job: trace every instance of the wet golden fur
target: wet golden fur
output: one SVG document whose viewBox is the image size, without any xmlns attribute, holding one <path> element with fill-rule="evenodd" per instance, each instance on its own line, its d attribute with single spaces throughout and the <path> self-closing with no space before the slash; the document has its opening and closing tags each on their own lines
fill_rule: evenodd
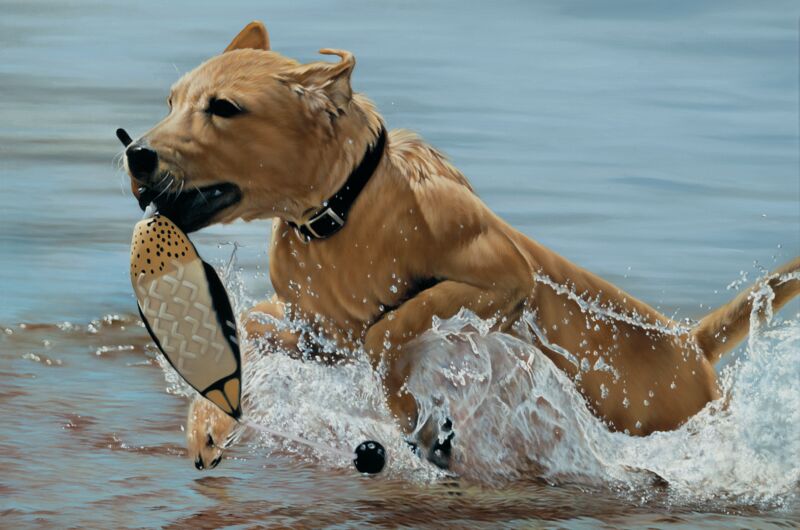
<svg viewBox="0 0 800 530">
<path fill-rule="evenodd" d="M 320 327 L 344 347 L 363 346 L 376 363 L 385 358 L 388 368 L 385 380 L 388 404 L 405 430 L 411 429 L 417 420 L 414 400 L 402 392 L 403 382 L 418 359 L 404 355 L 403 345 L 429 328 L 433 317 L 449 318 L 464 306 L 483 318 L 498 317 L 497 329 L 520 335 L 514 325 L 525 310 L 533 314 L 540 333 L 535 342 L 556 365 L 573 379 L 593 413 L 613 429 L 640 435 L 676 428 L 719 395 L 713 363 L 746 334 L 751 301 L 745 294 L 707 317 L 694 329 L 675 335 L 678 325 L 648 305 L 523 235 L 490 211 L 472 189 L 464 176 L 433 148 L 411 132 L 391 131 L 380 165 L 352 208 L 346 228 L 329 239 L 303 243 L 287 222 L 302 222 L 342 185 L 382 126 L 382 120 L 369 100 L 351 92 L 350 78 L 355 62 L 348 52 L 325 50 L 339 56 L 339 61 L 302 64 L 269 50 L 266 31 L 260 23 L 249 24 L 225 51 L 184 76 L 172 89 L 170 114 L 145 136 L 167 170 L 190 186 L 233 181 L 243 190 L 243 201 L 221 213 L 214 221 L 273 219 L 269 269 L 276 296 L 252 309 L 280 317 L 288 307 L 296 316 L 321 317 Z M 210 96 L 232 98 L 248 112 L 231 119 L 207 116 L 202 110 Z M 245 321 L 250 335 L 273 336 L 291 350 L 297 338 L 252 319 Z M 784 281 L 775 276 L 770 281 L 777 294 L 774 304 L 777 309 L 800 291 L 800 279 Z M 582 307 L 588 300 L 620 316 L 588 324 Z M 225 419 L 214 407 L 205 407 L 203 416 L 190 415 L 190 431 Z M 584 358 L 593 366 L 601 356 L 617 372 L 579 369 Z M 189 439 L 192 457 L 204 451 L 202 435 Z M 796 259 L 778 272 L 798 272 L 800 260 Z M 560 347 L 573 353 L 573 362 L 555 351 Z M 645 326 L 629 324 L 624 317 L 635 315 Z M 568 284 L 573 296 L 554 287 Z"/>
<path fill-rule="evenodd" d="M 198 469 L 211 469 L 217 466 L 222 459 L 225 446 L 237 423 L 229 416 L 221 412 L 212 402 L 198 396 L 190 405 L 187 416 L 186 431 L 186 439 L 190 457 Z"/>
</svg>

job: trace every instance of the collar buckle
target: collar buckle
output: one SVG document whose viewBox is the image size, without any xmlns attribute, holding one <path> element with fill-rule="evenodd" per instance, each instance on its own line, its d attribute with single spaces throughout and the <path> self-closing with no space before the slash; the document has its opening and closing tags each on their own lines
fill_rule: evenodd
<svg viewBox="0 0 800 530">
<path fill-rule="evenodd" d="M 300 226 L 304 227 L 314 238 L 321 239 L 328 237 L 337 232 L 344 226 L 345 222 L 332 208 L 328 207 L 318 213 Z"/>
</svg>

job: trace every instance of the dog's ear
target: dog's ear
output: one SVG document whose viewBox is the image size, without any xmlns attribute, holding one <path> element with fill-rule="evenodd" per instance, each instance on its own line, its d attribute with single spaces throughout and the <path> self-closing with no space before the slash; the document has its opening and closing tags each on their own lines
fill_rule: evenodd
<svg viewBox="0 0 800 530">
<path fill-rule="evenodd" d="M 270 46 L 268 33 L 264 25 L 261 21 L 253 21 L 243 28 L 222 53 L 240 49 L 246 49 L 269 50 Z"/>
<path fill-rule="evenodd" d="M 355 58 L 349 51 L 330 49 L 320 49 L 319 53 L 329 55 L 338 55 L 341 60 L 337 63 L 324 62 L 320 61 L 296 67 L 284 73 L 283 77 L 288 79 L 310 91 L 321 92 L 338 108 L 343 108 L 352 98 L 351 75 L 355 65 Z"/>
</svg>

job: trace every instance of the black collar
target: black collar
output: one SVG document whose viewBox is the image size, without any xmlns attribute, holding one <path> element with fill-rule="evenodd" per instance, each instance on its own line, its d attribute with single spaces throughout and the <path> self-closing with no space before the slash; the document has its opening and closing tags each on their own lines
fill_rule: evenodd
<svg viewBox="0 0 800 530">
<path fill-rule="evenodd" d="M 308 221 L 299 225 L 290 221 L 289 225 L 293 227 L 306 242 L 315 239 L 325 239 L 335 234 L 344 226 L 350 209 L 360 193 L 364 188 L 380 162 L 384 149 L 386 138 L 386 129 L 382 126 L 374 144 L 368 145 L 365 155 L 359 164 L 351 173 L 341 188 L 310 216 Z"/>
</svg>

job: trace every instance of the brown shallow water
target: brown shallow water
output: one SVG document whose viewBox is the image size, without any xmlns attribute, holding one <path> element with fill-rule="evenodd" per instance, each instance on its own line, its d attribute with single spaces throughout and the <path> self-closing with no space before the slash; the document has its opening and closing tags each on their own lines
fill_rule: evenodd
<svg viewBox="0 0 800 530">
<path fill-rule="evenodd" d="M 0 427 L 0 527 L 360 527 L 371 524 L 393 527 L 799 527 L 797 484 L 775 493 L 769 487 L 783 476 L 799 478 L 797 367 L 800 363 L 798 304 L 787 307 L 788 336 L 751 351 L 753 359 L 740 376 L 742 389 L 741 430 L 712 429 L 696 459 L 682 457 L 680 437 L 653 441 L 676 455 L 652 463 L 672 480 L 672 487 L 557 484 L 518 479 L 495 488 L 462 479 L 424 480 L 400 469 L 375 478 L 357 476 L 344 465 L 303 457 L 250 438 L 232 449 L 218 469 L 199 474 L 185 455 L 182 426 L 187 400 L 165 377 L 145 332 L 132 313 L 135 308 L 127 275 L 130 231 L 141 215 L 113 158 L 120 150 L 112 131 L 121 125 L 138 136 L 163 116 L 169 86 L 178 76 L 219 51 L 249 19 L 265 19 L 277 50 L 309 62 L 321 46 L 351 49 L 359 60 L 353 83 L 375 100 L 390 126 L 414 128 L 450 155 L 489 206 L 522 231 L 672 315 L 695 318 L 730 298 L 744 275 L 748 284 L 763 271 L 800 253 L 800 180 L 798 176 L 798 6 L 791 2 L 762 4 L 677 1 L 660 5 L 572 0 L 555 4 L 456 2 L 228 2 L 209 5 L 153 1 L 0 1 Z M 236 240 L 246 299 L 259 299 L 269 293 L 264 247 L 270 224 L 260 222 L 207 229 L 192 238 L 213 265 L 223 264 Z M 737 470 L 764 469 L 750 485 Z M 712 436 L 716 431 L 747 440 L 743 446 Z M 316 405 L 302 400 L 292 404 L 305 411 Z"/>
<path fill-rule="evenodd" d="M 424 484 L 396 478 L 364 477 L 345 469 L 332 469 L 292 457 L 275 455 L 266 459 L 247 443 L 233 449 L 218 470 L 199 474 L 185 456 L 182 427 L 186 399 L 165 394 L 161 369 L 153 359 L 155 353 L 138 321 L 131 316 L 112 316 L 82 324 L 31 324 L 6 327 L 0 343 L 0 412 L 4 418 L 0 444 L 4 471 L 0 479 L 0 513 L 3 527 L 126 527 L 204 528 L 265 526 L 274 527 L 357 527 L 367 524 L 395 527 L 513 527 L 564 526 L 578 528 L 682 525 L 688 527 L 792 527 L 800 516 L 797 507 L 773 511 L 733 504 L 673 504 L 659 487 L 633 491 L 563 485 L 557 487 L 534 481 L 520 482 L 497 490 L 450 479 Z"/>
</svg>

